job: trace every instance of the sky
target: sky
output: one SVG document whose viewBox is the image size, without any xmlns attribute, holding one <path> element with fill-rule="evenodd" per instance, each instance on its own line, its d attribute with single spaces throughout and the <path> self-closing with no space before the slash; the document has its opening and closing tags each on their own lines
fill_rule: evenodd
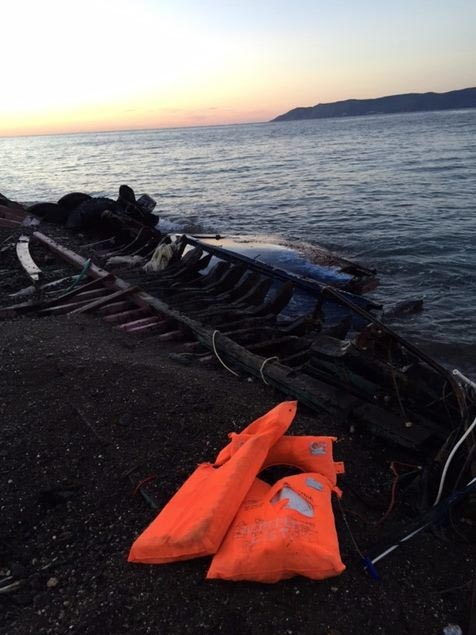
<svg viewBox="0 0 476 635">
<path fill-rule="evenodd" d="M 405 92 L 444 91 L 476 86 L 476 1 L 470 0 L 40 0 L 2 0 L 0 123 L 0 136 L 227 124 L 266 121 L 297 106 L 307 106 L 349 98 L 375 97 Z"/>
</svg>

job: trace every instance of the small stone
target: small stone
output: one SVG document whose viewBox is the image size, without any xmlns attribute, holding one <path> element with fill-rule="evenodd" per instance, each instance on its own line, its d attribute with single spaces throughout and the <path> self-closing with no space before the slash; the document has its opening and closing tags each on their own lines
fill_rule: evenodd
<svg viewBox="0 0 476 635">
<path fill-rule="evenodd" d="M 58 579 L 56 577 L 52 577 L 48 579 L 47 584 L 46 583 L 47 588 L 52 588 L 56 587 L 58 583 Z"/>
<path fill-rule="evenodd" d="M 332 592 L 336 592 L 338 591 L 338 587 L 332 586 L 331 589 Z"/>
</svg>

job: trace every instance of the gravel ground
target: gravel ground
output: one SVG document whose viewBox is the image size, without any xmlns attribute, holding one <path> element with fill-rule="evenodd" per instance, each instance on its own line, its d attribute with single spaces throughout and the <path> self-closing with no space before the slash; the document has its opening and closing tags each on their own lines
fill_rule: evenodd
<svg viewBox="0 0 476 635">
<path fill-rule="evenodd" d="M 335 513 L 343 560 L 348 568 L 340 577 L 318 582 L 296 578 L 272 585 L 204 581 L 209 558 L 162 566 L 133 565 L 126 562 L 129 546 L 156 514 L 140 495 L 132 495 L 136 484 L 151 474 L 156 477 L 146 488 L 162 507 L 200 461 L 211 460 L 227 441 L 227 432 L 239 430 L 284 398 L 259 382 L 234 377 L 218 366 L 193 363 L 186 367 L 168 356 L 177 349 L 151 339 L 137 340 L 110 328 L 95 317 L 69 316 L 58 318 L 26 318 L 1 322 L 0 414 L 2 443 L 0 447 L 0 578 L 11 576 L 18 589 L 0 595 L 0 632 L 16 634 L 180 633 L 301 634 L 436 634 L 448 623 L 467 624 L 475 557 L 474 547 L 444 529 L 437 535 L 427 531 L 380 563 L 381 582 L 374 581 L 365 574 L 337 507 Z M 407 526 L 413 513 L 411 496 L 399 501 L 393 514 L 382 524 L 376 525 L 388 505 L 392 478 L 388 463 L 393 459 L 414 463 L 417 458 L 373 439 L 356 434 L 300 407 L 291 434 L 334 434 L 340 438 L 335 450 L 336 459 L 345 461 L 347 472 L 339 483 L 344 491 L 343 504 L 357 542 L 364 551 Z"/>
</svg>

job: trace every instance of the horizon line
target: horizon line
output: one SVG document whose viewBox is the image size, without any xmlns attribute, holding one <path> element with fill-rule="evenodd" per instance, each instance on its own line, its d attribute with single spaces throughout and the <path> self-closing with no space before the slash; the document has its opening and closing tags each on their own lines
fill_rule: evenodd
<svg viewBox="0 0 476 635">
<path fill-rule="evenodd" d="M 300 108 L 314 108 L 321 105 L 329 105 L 351 101 L 359 101 L 376 100 L 385 98 L 398 96 L 419 95 L 433 94 L 438 95 L 475 89 L 476 86 L 469 86 L 462 88 L 443 91 L 432 91 L 396 93 L 389 94 L 376 97 L 363 97 L 355 98 L 351 97 L 330 102 L 322 102 L 309 106 L 294 106 L 289 110 L 276 116 L 272 119 L 261 121 L 239 122 L 216 124 L 201 124 L 177 126 L 167 126 L 128 128 L 120 128 L 108 130 L 76 130 L 60 132 L 48 132 L 12 134 L 0 134 L 0 139 L 7 138 L 16 138 L 77 135 L 86 134 L 109 134 L 135 132 L 147 132 L 163 130 L 175 130 L 205 128 L 212 128 L 245 125 L 257 125 L 269 123 L 275 123 L 276 118 Z M 402 114 L 400 113 L 385 113 L 388 114 Z"/>
<path fill-rule="evenodd" d="M 22 134 L 13 134 L 9 135 L 0 134 L 0 139 L 5 138 L 39 137 L 44 136 L 61 136 L 87 134 L 109 134 L 131 132 L 149 132 L 161 130 L 177 130 L 203 128 L 212 128 L 233 126 L 246 125 L 259 125 L 273 122 L 271 120 L 263 121 L 240 122 L 217 124 L 202 124 L 178 126 L 170 126 L 138 128 L 122 128 L 107 130 L 92 130 L 57 132 L 28 133 Z"/>
</svg>

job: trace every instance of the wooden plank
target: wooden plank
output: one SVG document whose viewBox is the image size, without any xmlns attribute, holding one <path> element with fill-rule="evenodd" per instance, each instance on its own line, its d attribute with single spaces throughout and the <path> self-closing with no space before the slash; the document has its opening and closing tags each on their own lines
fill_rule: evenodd
<svg viewBox="0 0 476 635">
<path fill-rule="evenodd" d="M 130 288 L 119 290 L 112 293 L 106 296 L 94 300 L 83 306 L 78 308 L 71 312 L 73 314 L 79 314 L 96 310 L 109 303 L 113 300 L 117 300 L 119 298 L 129 294 L 137 290 L 137 287 L 130 287 Z"/>
<path fill-rule="evenodd" d="M 122 324 L 118 326 L 119 330 L 129 331 L 137 327 L 154 323 L 158 323 L 162 320 L 156 315 L 151 316 L 145 317 L 130 321 Z"/>
<path fill-rule="evenodd" d="M 16 245 L 16 253 L 22 267 L 31 279 L 34 284 L 38 284 L 42 271 L 36 264 L 31 256 L 29 249 L 29 244 L 30 240 L 29 236 L 21 235 Z"/>
<path fill-rule="evenodd" d="M 188 284 L 189 286 L 178 288 L 173 287 L 169 289 L 169 293 L 173 293 L 178 292 L 174 295 L 174 299 L 177 303 L 192 299 L 196 293 L 201 291 L 204 287 L 215 282 L 222 277 L 223 273 L 232 267 L 230 264 L 222 261 L 220 261 L 211 268 L 209 272 L 205 274 L 202 277 L 194 279 L 192 287 L 189 280 Z"/>
<path fill-rule="evenodd" d="M 143 334 L 154 334 L 158 331 L 160 331 L 160 326 L 158 322 L 136 327 L 127 331 L 129 335 L 130 334 L 136 335 Z"/>
<path fill-rule="evenodd" d="M 139 317 L 123 323 L 116 327 L 120 330 L 128 331 L 136 327 L 151 323 L 157 323 L 161 322 L 160 317 L 156 315 L 152 315 L 148 314 L 150 315 Z"/>
<path fill-rule="evenodd" d="M 104 296 L 109 293 L 110 293 L 110 289 L 107 288 L 101 285 L 99 288 L 84 291 L 80 291 L 75 297 L 79 300 L 88 299 L 90 300 Z"/>
<path fill-rule="evenodd" d="M 38 315 L 58 315 L 70 313 L 79 307 L 83 306 L 89 302 L 89 300 L 84 300 L 80 301 L 75 301 L 63 304 L 56 305 L 38 310 Z"/>
<path fill-rule="evenodd" d="M 213 355 L 203 355 L 197 360 L 201 363 L 208 363 L 214 361 L 218 364 L 218 362 L 217 358 Z"/>
<path fill-rule="evenodd" d="M 173 329 L 176 324 L 174 320 L 166 319 L 167 320 L 161 319 L 156 323 L 156 330 L 161 332 L 162 333 L 166 333 Z"/>
<path fill-rule="evenodd" d="M 198 311 L 202 305 L 204 311 L 211 307 L 223 305 L 223 303 L 230 303 L 245 302 L 249 297 L 249 304 L 253 303 L 254 294 L 261 283 L 259 274 L 255 273 L 251 273 L 243 276 L 237 285 L 228 290 L 217 295 L 210 292 L 206 293 L 197 288 L 196 295 L 183 302 L 177 302 L 172 298 L 173 305 L 182 311 L 187 313 L 188 309 Z M 271 282 L 269 279 L 268 286 L 264 292 L 264 296 L 271 286 Z"/>
<path fill-rule="evenodd" d="M 97 310 L 97 314 L 101 316 L 105 316 L 113 314 L 118 312 L 127 310 L 131 309 L 133 305 L 132 305 L 130 301 L 126 300 L 114 302 L 103 307 Z"/>
<path fill-rule="evenodd" d="M 130 293 L 129 301 L 118 302 L 99 309 L 98 314 L 104 315 L 128 309 L 132 303 L 142 307 L 148 309 L 152 306 L 157 312 L 162 313 L 161 307 L 170 312 L 168 305 L 153 297 L 146 293 L 141 291 L 141 292 Z M 65 260 L 80 269 L 82 269 L 86 263 L 86 259 L 75 252 L 61 245 L 49 237 L 37 231 L 33 235 L 40 243 Z M 124 280 L 111 274 L 106 270 L 94 264 L 90 264 L 88 271 L 89 277 L 103 281 L 107 279 L 106 286 L 112 289 L 126 289 L 129 291 L 134 287 Z M 150 300 L 156 301 L 154 305 L 151 304 Z"/>
<path fill-rule="evenodd" d="M 99 245 L 105 244 L 113 240 L 114 239 L 114 235 L 109 238 L 82 245 L 83 250 L 84 249 L 87 248 L 91 248 L 96 247 Z"/>
<path fill-rule="evenodd" d="M 179 329 L 172 331 L 159 335 L 158 338 L 159 341 L 174 341 L 182 339 L 185 336 L 183 332 Z"/>
<path fill-rule="evenodd" d="M 16 221 L 22 223 L 26 216 L 26 213 L 23 211 L 17 210 L 1 205 L 0 206 L 0 218 Z"/>
<path fill-rule="evenodd" d="M 76 298 L 77 295 L 84 291 L 99 287 L 112 276 L 110 274 L 103 279 L 98 278 L 92 280 L 86 284 L 80 285 L 73 289 L 48 300 L 43 300 L 32 302 L 25 302 L 10 306 L 0 310 L 0 319 L 12 317 L 16 315 L 35 311 L 39 311 L 54 306 L 59 306 L 59 304 L 64 304 L 72 298 Z"/>
<path fill-rule="evenodd" d="M 104 317 L 103 319 L 107 322 L 114 324 L 119 324 L 131 319 L 139 318 L 140 316 L 144 316 L 147 312 L 142 308 L 135 308 L 129 310 L 111 314 Z"/>
<path fill-rule="evenodd" d="M 387 438 L 392 441 L 409 448 L 416 448 L 428 440 L 431 434 L 427 428 L 420 425 L 414 425 L 408 428 L 405 425 L 405 419 L 402 415 L 398 416 L 388 411 L 386 412 L 371 403 L 366 403 L 354 409 L 353 414 L 353 418 L 356 422 L 362 421 L 376 434 Z"/>
<path fill-rule="evenodd" d="M 112 277 L 111 273 L 103 278 L 99 279 L 94 279 L 82 285 L 78 285 L 74 288 L 70 290 L 63 293 L 55 298 L 42 302 L 41 304 L 43 307 L 55 305 L 59 302 L 63 302 L 71 298 L 75 298 L 79 294 L 84 292 L 90 290 L 100 287 L 108 280 Z"/>
<path fill-rule="evenodd" d="M 10 228 L 8 229 L 14 228 L 14 229 L 22 227 L 22 223 L 17 221 L 12 220 L 3 218 L 0 218 L 0 227 L 3 228 Z"/>
<path fill-rule="evenodd" d="M 137 242 L 141 236 L 144 230 L 142 228 L 138 233 L 133 239 L 133 240 L 128 243 L 124 244 L 117 248 L 101 254 L 105 257 L 109 257 L 120 254 L 127 253 L 127 250 L 133 246 Z"/>
</svg>

